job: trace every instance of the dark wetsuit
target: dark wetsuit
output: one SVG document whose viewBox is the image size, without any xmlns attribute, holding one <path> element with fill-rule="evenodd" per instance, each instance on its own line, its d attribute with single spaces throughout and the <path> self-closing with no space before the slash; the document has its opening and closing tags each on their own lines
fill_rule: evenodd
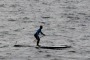
<svg viewBox="0 0 90 60">
<path fill-rule="evenodd" d="M 34 35 L 34 36 L 37 40 L 37 45 L 39 45 L 40 38 L 39 37 L 39 33 L 43 34 L 44 35 L 41 30 L 41 28 L 39 28 L 35 34 Z"/>
</svg>

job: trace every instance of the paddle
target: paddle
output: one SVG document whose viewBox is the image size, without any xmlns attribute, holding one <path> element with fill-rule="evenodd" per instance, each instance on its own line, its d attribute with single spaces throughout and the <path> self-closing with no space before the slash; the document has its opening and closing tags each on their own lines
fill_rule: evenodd
<svg viewBox="0 0 90 60">
<path fill-rule="evenodd" d="M 41 38 L 45 36 L 47 35 L 43 35 L 41 36 L 39 37 Z M 36 38 L 33 42 L 37 42 Z"/>
</svg>

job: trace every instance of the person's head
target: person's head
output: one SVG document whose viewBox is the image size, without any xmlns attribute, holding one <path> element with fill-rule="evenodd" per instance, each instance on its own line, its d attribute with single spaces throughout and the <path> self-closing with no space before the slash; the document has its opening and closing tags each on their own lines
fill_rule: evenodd
<svg viewBox="0 0 90 60">
<path fill-rule="evenodd" d="M 42 27 L 44 26 L 40 25 L 40 29 L 44 28 Z"/>
</svg>

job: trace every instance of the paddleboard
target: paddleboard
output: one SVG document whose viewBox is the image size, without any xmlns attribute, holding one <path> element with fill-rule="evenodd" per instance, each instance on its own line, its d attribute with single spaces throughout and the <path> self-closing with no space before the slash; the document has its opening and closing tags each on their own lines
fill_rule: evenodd
<svg viewBox="0 0 90 60">
<path fill-rule="evenodd" d="M 14 45 L 14 47 L 34 47 L 38 49 L 42 48 L 43 49 L 50 49 L 59 50 L 67 48 L 71 48 L 72 47 L 67 45 L 63 45 L 56 47 L 58 46 L 36 46 L 24 45 Z"/>
</svg>

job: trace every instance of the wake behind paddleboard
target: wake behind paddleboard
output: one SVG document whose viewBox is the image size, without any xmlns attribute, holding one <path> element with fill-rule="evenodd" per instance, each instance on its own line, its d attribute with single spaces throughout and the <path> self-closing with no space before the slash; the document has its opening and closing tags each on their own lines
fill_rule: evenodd
<svg viewBox="0 0 90 60">
<path fill-rule="evenodd" d="M 14 45 L 14 47 L 31 47 L 33 46 L 27 45 Z"/>
</svg>

